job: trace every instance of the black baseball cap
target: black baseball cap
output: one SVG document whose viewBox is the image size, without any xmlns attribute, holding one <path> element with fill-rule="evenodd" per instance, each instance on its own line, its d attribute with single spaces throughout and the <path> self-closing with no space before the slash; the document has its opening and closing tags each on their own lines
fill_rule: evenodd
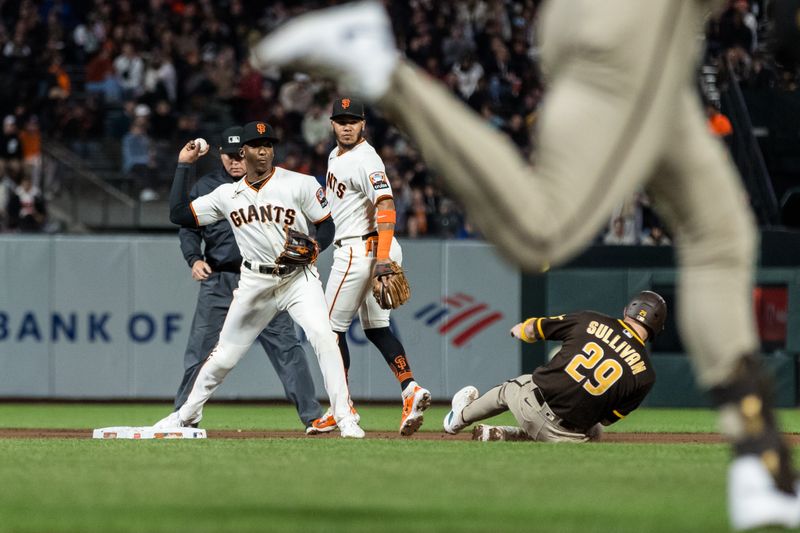
<svg viewBox="0 0 800 533">
<path fill-rule="evenodd" d="M 335 119 L 341 117 L 354 117 L 362 120 L 365 119 L 365 109 L 364 105 L 361 101 L 347 97 L 342 97 L 334 101 L 332 113 L 330 118 Z"/>
<path fill-rule="evenodd" d="M 261 121 L 253 121 L 244 125 L 241 140 L 241 145 L 247 144 L 253 141 L 265 139 L 273 143 L 279 142 L 279 140 L 275 134 L 273 128 L 265 122 Z"/>
<path fill-rule="evenodd" d="M 233 126 L 223 131 L 221 135 L 220 152 L 226 154 L 238 154 L 241 146 L 241 138 L 243 134 L 243 128 L 240 126 Z"/>
</svg>

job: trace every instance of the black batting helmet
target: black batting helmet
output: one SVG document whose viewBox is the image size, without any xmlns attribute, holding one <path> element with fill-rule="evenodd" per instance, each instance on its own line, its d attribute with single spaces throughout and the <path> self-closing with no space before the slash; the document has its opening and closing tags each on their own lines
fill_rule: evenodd
<svg viewBox="0 0 800 533">
<path fill-rule="evenodd" d="M 664 298 L 658 294 L 652 291 L 642 291 L 628 303 L 625 309 L 625 316 L 632 318 L 638 322 L 647 329 L 650 337 L 653 337 L 663 331 L 665 324 L 667 313 L 667 307 Z"/>
</svg>

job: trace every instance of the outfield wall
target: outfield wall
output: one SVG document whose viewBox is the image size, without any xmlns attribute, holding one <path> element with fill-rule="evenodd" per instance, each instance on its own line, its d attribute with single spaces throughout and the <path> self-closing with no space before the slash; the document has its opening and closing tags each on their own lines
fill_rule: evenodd
<svg viewBox="0 0 800 533">
<path fill-rule="evenodd" d="M 177 237 L 75 236 L 39 237 L 1 236 L 0 249 L 0 397 L 55 398 L 168 398 L 174 395 L 182 375 L 182 359 L 192 319 L 198 287 L 180 253 Z M 518 373 L 520 366 L 520 346 L 506 333 L 518 316 L 520 305 L 520 278 L 517 272 L 503 264 L 486 244 L 454 241 L 405 241 L 404 262 L 412 288 L 412 301 L 393 313 L 393 326 L 405 345 L 414 374 L 438 398 L 446 398 L 467 383 L 486 389 Z M 356 321 L 348 334 L 352 360 L 350 378 L 353 397 L 365 399 L 396 399 L 400 388 L 379 353 L 370 346 Z M 283 398 L 283 389 L 261 348 L 257 344 L 229 376 L 215 398 Z M 307 349 L 319 396 L 325 395 L 313 352 Z M 321 257 L 319 269 L 326 280 L 331 258 L 330 250 Z"/>
<path fill-rule="evenodd" d="M 180 254 L 177 237 L 76 236 L 41 237 L 0 236 L 0 398 L 139 399 L 168 398 L 174 394 L 182 374 L 182 358 L 192 318 L 198 286 Z M 557 347 L 556 343 L 523 344 L 510 339 L 507 329 L 523 316 L 549 316 L 586 308 L 618 314 L 631 294 L 643 289 L 655 289 L 665 295 L 672 308 L 676 273 L 669 248 L 595 247 L 565 266 L 542 275 L 523 276 L 496 257 L 491 246 L 477 242 L 417 240 L 403 242 L 405 266 L 412 286 L 412 301 L 393 313 L 393 327 L 405 344 L 413 370 L 436 399 L 446 399 L 465 384 L 475 384 L 481 391 L 541 364 Z M 781 238 L 764 236 L 758 278 L 757 308 L 764 349 L 776 376 L 779 405 L 797 405 L 797 355 L 800 351 L 800 270 L 793 266 L 799 258 L 790 256 L 800 245 L 787 247 Z M 689 361 L 675 332 L 672 314 L 665 333 L 653 345 L 657 383 L 645 406 L 707 406 L 707 399 L 695 386 Z M 380 400 L 397 398 L 399 387 L 379 354 L 366 340 L 356 320 L 348 335 L 352 358 L 351 383 L 354 398 Z M 260 347 L 256 345 L 231 374 L 215 396 L 221 399 L 282 399 L 283 390 Z M 306 345 L 319 396 L 325 396 L 314 356 Z M 325 280 L 330 266 L 330 250 L 320 258 L 319 270 Z"/>
</svg>

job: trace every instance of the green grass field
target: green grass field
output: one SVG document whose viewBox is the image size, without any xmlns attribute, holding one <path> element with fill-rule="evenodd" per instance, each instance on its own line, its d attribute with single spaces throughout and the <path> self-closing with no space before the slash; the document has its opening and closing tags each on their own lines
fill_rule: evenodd
<svg viewBox="0 0 800 533">
<path fill-rule="evenodd" d="M 196 441 L 112 441 L 69 439 L 0 439 L 0 532 L 92 532 L 121 531 L 171 532 L 320 531 L 366 532 L 379 531 L 533 531 L 554 532 L 625 531 L 638 532 L 727 531 L 724 486 L 728 449 L 724 445 L 599 443 L 576 445 L 515 442 L 487 443 L 446 440 L 350 440 L 304 437 L 290 407 L 210 404 L 202 426 L 208 429 L 298 429 L 298 439 L 212 439 Z M 146 425 L 169 413 L 167 405 L 76 405 L 0 404 L 0 428 L 91 428 L 115 425 Z M 640 410 L 614 427 L 614 431 L 677 432 L 714 432 L 715 417 L 708 410 Z M 400 409 L 366 405 L 359 410 L 365 430 L 395 430 Z M 446 408 L 435 406 L 428 412 L 423 430 L 439 432 Z M 800 413 L 786 410 L 780 414 L 786 431 L 800 432 Z M 499 417 L 498 423 L 511 423 L 511 418 Z"/>
</svg>

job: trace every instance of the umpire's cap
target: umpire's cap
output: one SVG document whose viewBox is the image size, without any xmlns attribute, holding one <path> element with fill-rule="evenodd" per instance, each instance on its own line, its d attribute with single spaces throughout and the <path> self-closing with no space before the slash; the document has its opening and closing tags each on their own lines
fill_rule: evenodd
<svg viewBox="0 0 800 533">
<path fill-rule="evenodd" d="M 244 125 L 241 140 L 241 145 L 245 145 L 257 140 L 267 140 L 273 143 L 279 142 L 279 138 L 275 134 L 273 128 L 265 122 L 261 121 L 253 121 Z"/>
<path fill-rule="evenodd" d="M 638 322 L 647 329 L 650 337 L 653 337 L 663 331 L 667 315 L 667 306 L 663 297 L 652 291 L 642 291 L 628 303 L 625 309 L 625 316 L 632 318 Z"/>
<path fill-rule="evenodd" d="M 241 146 L 241 140 L 243 133 L 243 128 L 240 126 L 233 126 L 223 131 L 221 135 L 220 149 L 221 153 L 230 155 L 233 154 L 238 154 Z"/>
<path fill-rule="evenodd" d="M 341 117 L 351 117 L 363 120 L 365 119 L 365 109 L 364 105 L 361 101 L 347 97 L 342 97 L 335 100 L 330 118 L 334 120 Z"/>
</svg>

